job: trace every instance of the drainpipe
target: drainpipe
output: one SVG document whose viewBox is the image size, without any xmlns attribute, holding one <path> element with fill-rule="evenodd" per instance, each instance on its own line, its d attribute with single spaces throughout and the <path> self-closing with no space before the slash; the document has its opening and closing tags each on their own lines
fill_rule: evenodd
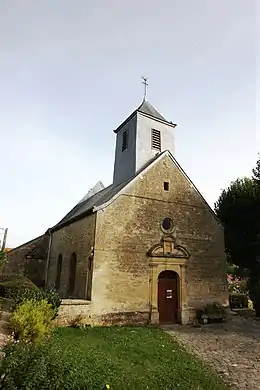
<svg viewBox="0 0 260 390">
<path fill-rule="evenodd" d="M 47 286 L 48 273 L 50 258 L 51 247 L 52 239 L 51 230 L 49 229 L 48 228 L 49 239 L 49 243 L 48 247 L 47 258 L 45 270 L 45 289 Z"/>
</svg>

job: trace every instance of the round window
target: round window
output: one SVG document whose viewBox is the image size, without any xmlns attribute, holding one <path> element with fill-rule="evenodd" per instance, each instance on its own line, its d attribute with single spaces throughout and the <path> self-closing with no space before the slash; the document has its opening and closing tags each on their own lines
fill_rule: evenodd
<svg viewBox="0 0 260 390">
<path fill-rule="evenodd" d="M 173 224 L 173 220 L 171 218 L 167 217 L 163 219 L 161 225 L 163 231 L 170 232 L 172 230 L 174 225 Z"/>
</svg>

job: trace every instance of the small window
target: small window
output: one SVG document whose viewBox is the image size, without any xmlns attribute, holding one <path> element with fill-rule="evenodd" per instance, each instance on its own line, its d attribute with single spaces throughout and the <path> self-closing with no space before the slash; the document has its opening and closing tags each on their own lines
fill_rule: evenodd
<svg viewBox="0 0 260 390">
<path fill-rule="evenodd" d="M 164 182 L 164 189 L 165 191 L 169 191 L 169 182 Z"/>
<path fill-rule="evenodd" d="M 170 232 L 172 231 L 174 226 L 173 221 L 171 218 L 167 217 L 163 219 L 161 225 L 162 230 L 166 232 Z"/>
<path fill-rule="evenodd" d="M 127 149 L 128 145 L 128 130 L 126 130 L 123 132 L 122 139 L 122 152 Z"/>
<path fill-rule="evenodd" d="M 161 134 L 159 130 L 153 129 L 151 131 L 151 141 L 152 149 L 155 149 L 161 151 Z"/>
</svg>

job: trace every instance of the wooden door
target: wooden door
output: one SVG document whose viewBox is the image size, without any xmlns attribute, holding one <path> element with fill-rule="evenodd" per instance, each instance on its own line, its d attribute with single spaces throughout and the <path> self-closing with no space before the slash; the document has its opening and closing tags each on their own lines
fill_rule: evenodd
<svg viewBox="0 0 260 390">
<path fill-rule="evenodd" d="M 158 299 L 159 321 L 162 324 L 169 324 L 177 322 L 178 298 L 177 284 L 177 274 L 172 271 L 164 271 L 159 275 L 158 286 Z"/>
</svg>

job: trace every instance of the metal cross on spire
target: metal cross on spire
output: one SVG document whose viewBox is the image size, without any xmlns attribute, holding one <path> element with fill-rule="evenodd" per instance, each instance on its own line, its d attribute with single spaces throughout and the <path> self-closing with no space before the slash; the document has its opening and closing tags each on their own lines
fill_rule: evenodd
<svg viewBox="0 0 260 390">
<path fill-rule="evenodd" d="M 147 88 L 148 84 L 147 81 L 148 79 L 142 76 L 141 79 L 143 81 L 141 81 L 144 85 L 144 92 L 143 101 L 145 101 L 147 92 Z"/>
</svg>

